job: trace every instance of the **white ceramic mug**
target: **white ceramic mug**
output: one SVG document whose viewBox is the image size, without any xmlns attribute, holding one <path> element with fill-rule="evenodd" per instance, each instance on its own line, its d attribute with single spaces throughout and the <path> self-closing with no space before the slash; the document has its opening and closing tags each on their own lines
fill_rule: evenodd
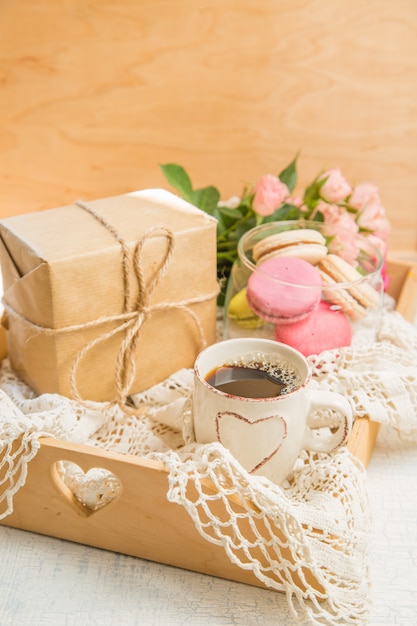
<svg viewBox="0 0 417 626">
<path fill-rule="evenodd" d="M 347 442 L 352 427 L 352 409 L 348 400 L 340 394 L 312 388 L 312 373 L 308 362 L 300 352 L 288 346 L 272 340 L 253 338 L 236 338 L 222 341 L 209 346 L 198 355 L 194 367 L 193 418 L 196 441 L 200 443 L 221 442 L 248 472 L 265 476 L 279 485 L 289 475 L 299 454 L 303 449 L 321 452 L 329 452 L 337 449 Z M 294 389 L 283 395 L 263 398 L 245 397 L 224 392 L 208 383 L 206 377 L 217 368 L 241 359 L 243 355 L 260 355 L 267 361 L 275 361 L 283 364 L 285 368 L 296 371 L 299 378 Z"/>
</svg>

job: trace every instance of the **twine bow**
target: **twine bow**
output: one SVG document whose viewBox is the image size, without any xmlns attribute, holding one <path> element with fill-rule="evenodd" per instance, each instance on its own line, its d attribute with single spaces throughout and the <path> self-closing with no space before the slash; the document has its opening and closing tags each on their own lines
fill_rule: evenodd
<svg viewBox="0 0 417 626">
<path fill-rule="evenodd" d="M 136 375 L 136 352 L 141 329 L 146 319 L 155 311 L 178 309 L 184 311 L 193 321 L 197 330 L 201 349 L 207 344 L 202 325 L 197 315 L 189 306 L 209 300 L 217 296 L 218 288 L 215 292 L 173 303 L 166 302 L 150 305 L 151 296 L 164 274 L 171 260 L 175 244 L 173 232 L 164 227 L 157 226 L 149 228 L 135 245 L 132 259 L 133 275 L 138 287 L 138 297 L 131 308 L 130 302 L 132 298 L 132 274 L 130 270 L 131 254 L 126 242 L 111 224 L 84 202 L 76 200 L 75 205 L 87 212 L 104 226 L 114 237 L 120 245 L 122 253 L 122 264 L 124 299 L 123 314 L 104 316 L 86 323 L 68 326 L 58 329 L 46 328 L 33 323 L 16 311 L 4 300 L 5 309 L 11 317 L 16 317 L 37 332 L 47 335 L 69 334 L 81 330 L 86 330 L 110 323 L 117 323 L 113 329 L 103 333 L 89 342 L 77 353 L 70 371 L 70 388 L 73 399 L 85 405 L 89 403 L 80 396 L 77 384 L 77 373 L 81 362 L 91 350 L 120 333 L 125 333 L 121 341 L 115 362 L 115 398 L 108 405 L 118 405 L 125 413 L 137 413 L 137 409 L 126 404 L 128 396 Z M 164 236 L 167 241 L 167 246 L 158 270 L 147 285 L 145 281 L 142 264 L 142 255 L 144 246 L 147 240 L 156 236 Z"/>
</svg>

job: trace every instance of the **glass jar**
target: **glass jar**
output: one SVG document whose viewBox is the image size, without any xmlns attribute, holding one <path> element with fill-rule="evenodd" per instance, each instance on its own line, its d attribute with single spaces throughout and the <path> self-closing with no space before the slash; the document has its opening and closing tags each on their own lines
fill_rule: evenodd
<svg viewBox="0 0 417 626">
<path fill-rule="evenodd" d="M 374 341 L 378 330 L 383 301 L 382 256 L 379 250 L 365 237 L 358 233 L 353 244 L 357 254 L 354 263 L 345 261 L 340 255 L 329 252 L 330 238 L 325 235 L 323 223 L 311 221 L 285 221 L 265 223 L 252 229 L 242 236 L 238 245 L 238 256 L 231 270 L 226 291 L 224 313 L 224 338 L 243 337 L 261 337 L 278 340 L 300 350 L 306 357 L 326 350 L 351 345 L 355 346 Z M 256 262 L 253 253 L 260 247 L 259 242 L 277 234 L 302 229 L 318 231 L 323 237 L 324 248 L 319 255 L 311 256 L 312 247 L 305 247 L 303 241 L 293 244 L 284 253 L 281 248 L 270 255 L 282 261 L 264 262 L 264 257 Z M 331 265 L 340 266 L 346 273 L 329 275 Z M 279 266 L 290 274 L 283 274 L 275 268 Z M 290 239 L 298 238 L 302 233 L 289 235 Z"/>
</svg>

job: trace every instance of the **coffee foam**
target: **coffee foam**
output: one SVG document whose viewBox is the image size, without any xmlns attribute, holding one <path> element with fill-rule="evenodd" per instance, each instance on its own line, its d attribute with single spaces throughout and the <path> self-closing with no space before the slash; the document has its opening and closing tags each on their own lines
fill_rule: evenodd
<svg viewBox="0 0 417 626">
<path fill-rule="evenodd" d="M 285 360 L 280 356 L 258 351 L 243 354 L 229 359 L 222 365 L 232 367 L 243 367 L 262 370 L 285 385 L 280 395 L 289 393 L 300 387 L 302 383 L 302 377 L 298 369 L 291 363 Z"/>
</svg>

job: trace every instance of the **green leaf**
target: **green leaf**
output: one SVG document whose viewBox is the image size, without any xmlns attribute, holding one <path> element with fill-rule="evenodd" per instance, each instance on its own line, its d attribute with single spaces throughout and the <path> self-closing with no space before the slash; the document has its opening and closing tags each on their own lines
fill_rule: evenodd
<svg viewBox="0 0 417 626">
<path fill-rule="evenodd" d="M 178 164 L 160 164 L 160 167 L 166 179 L 171 186 L 177 190 L 184 199 L 194 204 L 193 200 L 194 198 L 194 194 L 191 181 L 189 176 L 183 167 Z"/>
<path fill-rule="evenodd" d="M 279 175 L 280 180 L 287 185 L 290 192 L 294 191 L 297 181 L 297 174 L 296 167 L 298 156 L 298 152 L 296 156 L 293 160 Z"/>
<path fill-rule="evenodd" d="M 250 229 L 256 225 L 256 219 L 255 215 L 251 215 L 251 216 L 237 224 L 235 231 L 231 235 L 233 236 L 233 240 L 237 243 L 242 236 Z"/>
<path fill-rule="evenodd" d="M 220 206 L 222 207 L 218 207 L 219 212 L 223 215 L 232 219 L 235 220 L 239 219 L 243 217 L 243 213 L 240 207 L 232 208 L 224 206 Z"/>
<path fill-rule="evenodd" d="M 240 206 L 252 211 L 252 204 L 254 196 L 255 195 L 253 190 L 252 189 L 244 188 L 244 189 L 241 195 Z"/>
<path fill-rule="evenodd" d="M 216 207 L 212 214 L 213 217 L 217 219 L 217 238 L 221 237 L 228 227 L 227 220 L 223 214 L 220 211 L 218 207 Z"/>
<path fill-rule="evenodd" d="M 314 217 L 313 221 L 324 223 L 324 216 L 322 212 L 318 211 L 317 211 Z"/>
<path fill-rule="evenodd" d="M 303 200 L 306 205 L 310 207 L 320 199 L 320 191 L 327 179 L 326 177 L 319 181 L 317 177 L 311 184 L 306 187 L 304 194 Z"/>
<path fill-rule="evenodd" d="M 220 194 L 218 190 L 213 186 L 208 186 L 203 188 L 199 189 L 193 191 L 192 199 L 192 203 L 194 204 L 202 210 L 213 216 L 220 198 Z"/>
<path fill-rule="evenodd" d="M 290 220 L 295 220 L 300 218 L 300 212 L 299 208 L 294 205 L 290 204 L 284 204 L 271 215 L 264 219 L 264 222 L 269 223 L 267 222 Z"/>
</svg>

